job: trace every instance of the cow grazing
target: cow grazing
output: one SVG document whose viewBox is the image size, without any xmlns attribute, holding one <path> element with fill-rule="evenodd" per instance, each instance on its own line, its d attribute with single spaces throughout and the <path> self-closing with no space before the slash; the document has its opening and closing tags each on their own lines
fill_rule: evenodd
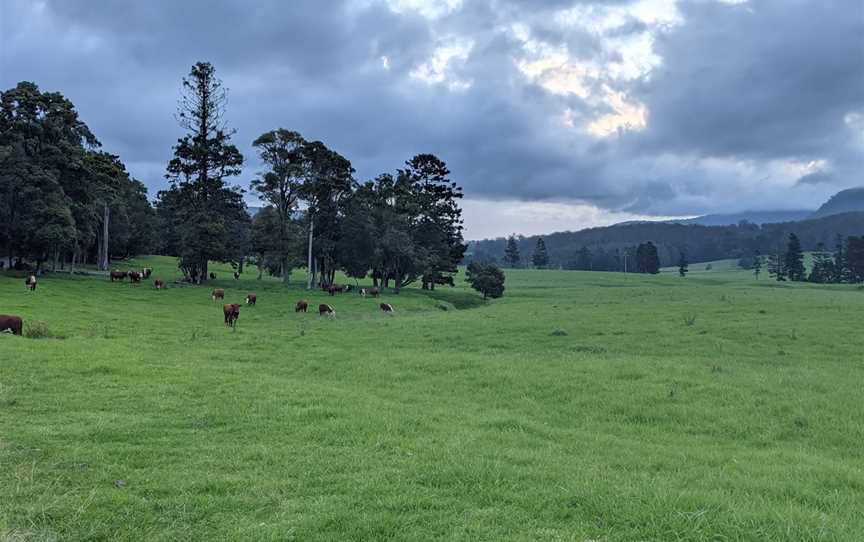
<svg viewBox="0 0 864 542">
<path fill-rule="evenodd" d="M 255 293 L 251 293 L 246 296 L 246 301 L 245 299 L 246 304 L 251 306 L 255 306 L 257 302 L 257 296 Z"/>
<path fill-rule="evenodd" d="M 157 290 L 164 289 L 166 288 L 165 282 L 161 279 L 157 279 L 154 281 L 154 285 Z"/>
<path fill-rule="evenodd" d="M 384 313 L 388 314 L 392 314 L 394 313 L 394 309 L 392 305 L 388 303 L 380 303 L 379 307 Z"/>
<path fill-rule="evenodd" d="M 295 313 L 301 312 L 306 313 L 308 308 L 308 302 L 304 300 L 301 300 L 296 303 L 295 308 Z"/>
<path fill-rule="evenodd" d="M 143 268 L 141 272 L 142 277 L 145 279 L 149 279 L 152 273 L 152 268 Z"/>
<path fill-rule="evenodd" d="M 212 290 L 211 295 L 212 300 L 215 301 L 218 299 L 220 299 L 224 300 L 225 291 L 221 288 L 217 288 Z"/>
<path fill-rule="evenodd" d="M 235 271 L 233 274 L 235 280 L 238 280 L 240 276 L 240 274 L 239 273 Z"/>
<path fill-rule="evenodd" d="M 140 283 L 142 275 L 139 272 L 135 271 L 129 271 L 128 274 L 128 278 L 129 276 L 131 282 L 136 283 Z"/>
<path fill-rule="evenodd" d="M 342 291 L 348 293 L 346 292 L 350 292 L 353 288 L 352 285 L 348 284 L 347 284 L 343 286 Z"/>
<path fill-rule="evenodd" d="M 116 271 L 111 271 L 109 275 L 110 281 L 113 282 L 117 280 L 122 281 L 127 277 L 127 273 L 124 271 L 118 271 L 114 270 Z"/>
<path fill-rule="evenodd" d="M 326 291 L 332 296 L 338 293 L 342 293 L 347 291 L 351 288 L 349 286 L 338 284 L 332 284 L 328 286 Z"/>
<path fill-rule="evenodd" d="M 368 295 L 374 298 L 375 298 L 379 297 L 380 293 L 380 289 L 378 287 L 374 287 L 370 289 L 367 291 Z"/>
<path fill-rule="evenodd" d="M 319 316 L 323 316 L 325 315 L 332 318 L 335 318 L 336 314 L 334 309 L 330 305 L 326 304 L 319 304 Z"/>
<path fill-rule="evenodd" d="M 239 317 L 240 305 L 236 304 L 223 304 L 224 321 L 225 325 L 234 328 L 236 327 L 236 323 Z"/>
<path fill-rule="evenodd" d="M 23 321 L 21 317 L 10 315 L 0 315 L 0 333 L 10 333 L 21 337 L 23 329 Z"/>
<path fill-rule="evenodd" d="M 368 290 L 365 288 L 361 288 L 359 291 L 360 296 L 365 298 L 368 294 Z"/>
<path fill-rule="evenodd" d="M 37 286 L 37 279 L 35 275 L 29 275 L 25 280 L 25 286 L 28 291 L 35 291 Z"/>
<path fill-rule="evenodd" d="M 211 273 L 213 272 L 209 273 L 209 277 L 211 280 L 215 280 L 217 278 L 215 273 Z"/>
</svg>

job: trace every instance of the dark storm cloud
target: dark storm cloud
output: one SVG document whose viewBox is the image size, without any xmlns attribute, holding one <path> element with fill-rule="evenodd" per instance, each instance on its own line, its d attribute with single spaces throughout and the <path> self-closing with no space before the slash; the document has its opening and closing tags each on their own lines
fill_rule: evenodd
<svg viewBox="0 0 864 542">
<path fill-rule="evenodd" d="M 626 14 L 616 25 L 602 32 L 559 22 L 560 10 L 580 5 L 594 11 L 632 5 L 632 1 L 564 1 L 468 0 L 434 18 L 383 1 L 123 2 L 73 0 L 42 3 L 6 0 L 0 13 L 0 87 L 7 88 L 24 79 L 68 95 L 109 151 L 119 153 L 131 171 L 154 191 L 164 187 L 163 170 L 180 131 L 173 118 L 181 79 L 196 60 L 210 60 L 230 91 L 227 118 L 249 163 L 239 183 L 247 183 L 258 167 L 249 143 L 263 131 L 282 126 L 323 141 L 352 160 L 362 180 L 392 169 L 417 152 L 433 152 L 445 159 L 469 196 L 505 200 L 584 200 L 604 208 L 663 214 L 734 210 L 737 196 L 752 193 L 752 201 L 771 206 L 768 188 L 775 162 L 825 161 L 832 168 L 828 183 L 800 183 L 803 189 L 831 190 L 849 180 L 861 159 L 861 121 L 849 122 L 849 114 L 864 114 L 861 4 L 857 1 L 762 0 L 732 6 L 709 0 L 679 4 L 683 23 L 664 29 Z M 533 40 L 570 55 L 570 59 L 604 65 L 622 58 L 622 52 L 608 41 L 651 33 L 662 63 L 643 79 L 621 82 L 602 75 L 582 81 L 593 95 L 601 95 L 606 84 L 645 104 L 649 116 L 646 131 L 600 139 L 586 133 L 584 125 L 615 110 L 608 103 L 550 90 L 521 72 L 517 62 L 526 59 L 525 44 L 511 29 L 516 23 L 528 29 Z M 441 82 L 429 83 L 411 75 L 442 47 L 468 45 L 445 66 Z M 751 163 L 749 169 L 706 164 L 705 160 Z M 794 192 L 776 196 L 797 207 Z"/>
</svg>

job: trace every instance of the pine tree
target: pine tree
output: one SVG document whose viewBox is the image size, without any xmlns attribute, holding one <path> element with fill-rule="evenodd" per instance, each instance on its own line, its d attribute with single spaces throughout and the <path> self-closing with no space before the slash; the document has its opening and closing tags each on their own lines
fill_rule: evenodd
<svg viewBox="0 0 864 542">
<path fill-rule="evenodd" d="M 508 236 L 505 252 L 505 262 L 512 268 L 518 267 L 521 259 L 519 250 L 515 235 Z"/>
<path fill-rule="evenodd" d="M 757 249 L 754 255 L 752 265 L 752 269 L 756 280 L 758 280 L 761 273 L 763 264 L 761 255 Z"/>
<path fill-rule="evenodd" d="M 769 275 L 779 281 L 786 281 L 786 276 L 785 263 L 778 249 L 777 251 L 770 254 L 768 258 L 767 267 Z"/>
<path fill-rule="evenodd" d="M 845 265 L 845 276 L 848 281 L 854 283 L 859 283 L 864 282 L 864 237 L 858 236 L 848 236 L 846 242 L 844 259 Z"/>
<path fill-rule="evenodd" d="M 678 271 L 680 277 L 685 277 L 689 270 L 688 267 L 688 263 L 686 253 L 683 249 L 680 252 L 678 267 L 679 267 Z"/>
<path fill-rule="evenodd" d="M 533 265 L 537 268 L 545 268 L 548 264 L 548 256 L 544 240 L 542 237 L 538 237 L 534 253 L 533 252 L 532 259 Z"/>
<path fill-rule="evenodd" d="M 846 280 L 846 267 L 844 245 L 844 240 L 842 236 L 838 234 L 836 238 L 835 251 L 833 264 L 834 270 L 834 276 L 832 282 L 841 283 Z"/>
<path fill-rule="evenodd" d="M 802 251 L 800 241 L 795 233 L 790 233 L 784 263 L 787 276 L 792 281 L 803 281 L 806 277 Z"/>
</svg>

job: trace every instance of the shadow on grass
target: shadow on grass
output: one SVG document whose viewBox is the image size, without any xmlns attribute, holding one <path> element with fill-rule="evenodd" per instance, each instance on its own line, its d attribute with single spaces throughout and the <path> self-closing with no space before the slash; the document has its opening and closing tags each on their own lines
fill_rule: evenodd
<svg viewBox="0 0 864 542">
<path fill-rule="evenodd" d="M 488 304 L 480 295 L 465 291 L 444 289 L 437 289 L 435 290 L 421 290 L 416 293 L 451 305 L 457 310 L 477 308 Z"/>
</svg>

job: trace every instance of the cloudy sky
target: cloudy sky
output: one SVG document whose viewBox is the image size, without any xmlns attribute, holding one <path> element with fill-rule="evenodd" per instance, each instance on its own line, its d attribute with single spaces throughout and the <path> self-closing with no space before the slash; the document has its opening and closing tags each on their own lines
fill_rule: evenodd
<svg viewBox="0 0 864 542">
<path fill-rule="evenodd" d="M 748 210 L 814 208 L 838 189 L 864 184 L 864 7 L 862 0 L 515 0 L 192 1 L 0 0 L 0 89 L 26 79 L 70 97 L 108 152 L 119 154 L 133 174 L 148 185 L 152 195 L 165 186 L 164 169 L 180 131 L 174 117 L 181 79 L 196 60 L 211 61 L 230 92 L 227 119 L 236 130 L 235 141 L 247 157 L 246 172 L 236 182 L 245 186 L 259 168 L 249 143 L 260 133 L 281 126 L 321 140 L 353 161 L 360 181 L 397 168 L 415 153 L 431 152 L 445 160 L 467 195 L 464 205 L 468 238 L 574 229 L 632 219 Z"/>
</svg>

